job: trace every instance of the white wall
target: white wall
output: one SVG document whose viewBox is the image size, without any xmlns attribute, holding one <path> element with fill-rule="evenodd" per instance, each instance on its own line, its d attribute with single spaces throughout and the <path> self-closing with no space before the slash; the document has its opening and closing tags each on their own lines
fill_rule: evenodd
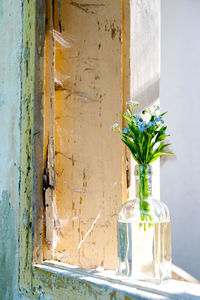
<svg viewBox="0 0 200 300">
<path fill-rule="evenodd" d="M 131 34 L 130 65 L 131 81 L 130 86 L 131 94 L 131 98 L 139 102 L 140 106 L 139 113 L 145 107 L 151 107 L 154 105 L 159 105 L 159 90 L 160 68 L 160 0 L 130 0 L 131 8 Z M 160 198 L 160 164 L 159 159 L 153 164 L 152 192 L 154 197 L 158 199 Z M 135 178 L 133 172 L 136 163 L 132 158 L 131 163 L 131 168 L 132 172 L 131 177 L 131 187 L 129 190 L 129 197 L 132 198 L 135 196 Z"/>
<path fill-rule="evenodd" d="M 173 262 L 195 276 L 200 280 L 200 115 L 199 117 L 200 109 L 200 0 L 161 0 L 161 74 L 160 95 L 161 109 L 168 112 L 166 120 L 168 124 L 168 131 L 172 134 L 169 140 L 172 144 L 171 149 L 177 155 L 173 158 L 161 159 L 161 200 L 167 203 L 171 211 L 172 223 L 172 228 Z"/>
</svg>

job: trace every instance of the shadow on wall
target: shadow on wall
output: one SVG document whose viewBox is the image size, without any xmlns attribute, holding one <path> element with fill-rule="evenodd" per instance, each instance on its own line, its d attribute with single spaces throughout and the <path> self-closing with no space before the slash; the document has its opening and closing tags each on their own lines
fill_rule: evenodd
<svg viewBox="0 0 200 300">
<path fill-rule="evenodd" d="M 142 110 L 140 109 L 144 107 L 149 107 L 154 105 L 158 103 L 157 102 L 159 98 L 159 92 L 160 80 L 157 78 L 148 82 L 141 88 L 135 93 L 135 95 L 134 99 L 140 103 L 140 108 L 138 108 L 138 112 Z M 172 160 L 177 160 L 176 155 L 172 156 L 161 156 L 160 159 L 160 167 L 162 167 L 170 158 L 170 162 Z M 173 152 L 172 148 L 169 146 L 165 148 L 164 152 Z M 171 141 L 170 136 L 164 141 L 168 144 L 170 144 Z M 161 106 L 161 113 L 164 112 Z"/>
<path fill-rule="evenodd" d="M 160 80 L 157 78 L 149 81 L 136 92 L 134 94 L 134 99 L 140 103 L 141 107 L 148 107 L 154 105 L 157 100 L 158 98 L 159 100 L 159 88 Z"/>
</svg>

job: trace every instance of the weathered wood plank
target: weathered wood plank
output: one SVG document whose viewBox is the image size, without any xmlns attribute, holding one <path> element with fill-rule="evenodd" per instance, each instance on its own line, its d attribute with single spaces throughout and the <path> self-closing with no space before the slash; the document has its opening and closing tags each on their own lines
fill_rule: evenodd
<svg viewBox="0 0 200 300">
<path fill-rule="evenodd" d="M 54 74 L 55 64 L 54 49 L 55 45 L 53 31 L 53 9 L 52 5 L 53 1 L 46 0 L 46 17 L 45 40 L 45 91 L 44 114 L 44 152 L 45 156 L 44 167 L 46 167 L 47 163 L 47 156 L 49 140 L 54 137 L 54 91 L 55 93 L 54 84 Z"/>
<path fill-rule="evenodd" d="M 42 173 L 43 157 L 42 153 L 43 143 L 43 118 L 42 113 L 43 101 L 43 78 L 41 79 L 43 72 L 44 26 L 45 24 L 44 20 L 45 5 L 44 1 L 34 0 L 30 1 L 24 1 L 23 29 L 23 45 L 22 68 L 22 96 L 21 119 L 21 173 L 20 196 L 20 242 L 19 246 L 20 258 L 19 264 L 20 274 L 20 287 L 27 290 L 31 289 L 32 273 L 32 267 L 33 255 L 36 261 L 41 261 L 42 257 L 39 250 L 42 243 L 42 231 L 41 227 L 43 222 L 42 217 L 43 213 L 42 198 L 40 198 L 42 194 Z M 33 239 L 35 241 L 33 254 Z M 36 17 L 37 10 L 37 19 Z"/>
<path fill-rule="evenodd" d="M 129 84 L 125 87 L 125 82 L 128 77 L 125 73 L 129 54 L 128 47 L 129 32 L 124 14 L 127 10 L 121 0 L 116 0 L 114 6 L 111 0 L 95 1 L 85 3 L 72 1 L 61 1 L 61 14 L 62 32 L 59 36 L 63 39 L 56 42 L 55 59 L 55 77 L 56 81 L 55 102 L 55 145 L 57 186 L 55 194 L 58 213 L 61 225 L 61 233 L 55 249 L 55 259 L 90 268 L 101 266 L 108 268 L 117 268 L 117 214 L 126 194 L 126 190 L 124 149 L 119 136 L 109 132 L 110 125 L 116 121 L 122 126 L 121 112 L 127 99 Z M 125 40 L 128 44 L 124 47 Z"/>
<path fill-rule="evenodd" d="M 53 206 L 54 200 L 54 191 L 56 183 L 55 177 L 54 140 L 54 92 L 55 94 L 54 85 L 54 70 L 55 66 L 54 49 L 55 45 L 53 32 L 54 24 L 54 1 L 46 0 L 46 25 L 45 48 L 45 93 L 44 116 L 44 148 L 45 160 L 44 160 L 46 171 L 48 186 L 45 192 L 45 231 L 46 233 L 44 243 L 44 249 L 43 254 L 45 259 L 51 259 L 54 257 L 53 244 L 55 238 L 54 223 L 54 210 Z"/>
<path fill-rule="evenodd" d="M 131 88 L 131 79 L 130 64 L 131 60 L 130 53 L 130 46 L 131 32 L 130 30 L 131 22 L 130 1 L 122 0 L 122 95 L 123 93 L 122 110 L 123 112 L 126 111 L 126 103 L 131 97 L 130 98 Z M 123 159 L 122 170 L 123 182 L 123 202 L 126 202 L 128 197 L 129 178 L 130 170 L 130 162 L 129 164 L 131 154 L 130 153 L 123 143 Z M 126 123 L 124 118 L 122 118 L 122 126 L 123 130 L 126 126 Z"/>
<path fill-rule="evenodd" d="M 57 233 L 58 235 L 60 231 L 60 224 L 57 215 L 57 211 L 56 207 L 55 202 L 54 190 L 56 186 L 55 167 L 55 156 L 54 143 L 54 139 L 51 135 L 51 138 L 49 138 L 48 150 L 47 161 L 47 166 L 45 170 L 46 185 L 45 192 L 45 246 L 46 244 L 45 251 L 45 257 L 48 257 L 48 259 L 53 259 L 54 257 L 54 245 L 57 237 Z"/>
<path fill-rule="evenodd" d="M 33 200 L 33 227 L 34 225 L 33 233 L 34 231 L 33 240 L 33 263 L 41 263 L 43 260 L 43 251 L 40 250 L 43 248 L 43 241 L 44 235 L 43 231 L 44 221 L 44 212 L 43 189 L 43 176 L 44 154 L 44 58 L 45 36 L 45 22 L 46 8 L 45 1 L 36 0 L 36 6 L 35 41 L 35 75 L 34 90 L 35 94 L 34 103 L 34 141 L 33 145 L 34 149 L 33 166 L 33 173 L 34 179 L 33 183 L 34 187 Z"/>
</svg>

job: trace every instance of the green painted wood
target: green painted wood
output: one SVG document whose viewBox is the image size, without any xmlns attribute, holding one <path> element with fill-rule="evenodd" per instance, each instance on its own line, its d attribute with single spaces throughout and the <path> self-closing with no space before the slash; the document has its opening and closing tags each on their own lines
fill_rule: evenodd
<svg viewBox="0 0 200 300">
<path fill-rule="evenodd" d="M 41 0 L 25 0 L 23 10 L 23 43 L 22 66 L 22 104 L 21 113 L 22 117 L 21 134 L 21 175 L 20 198 L 20 260 L 19 264 L 20 268 L 20 286 L 22 290 L 32 290 L 32 272 L 33 250 L 33 239 L 37 234 L 40 245 L 42 245 L 42 237 L 37 232 L 41 231 L 42 215 L 42 176 L 42 165 L 43 131 L 43 114 L 42 110 L 43 92 L 43 83 L 44 79 L 43 72 L 44 48 L 45 8 L 45 1 Z M 40 214 L 41 220 L 36 217 L 37 226 L 34 227 L 33 221 L 36 214 Z M 41 260 L 41 254 L 38 254 L 38 260 Z"/>
</svg>

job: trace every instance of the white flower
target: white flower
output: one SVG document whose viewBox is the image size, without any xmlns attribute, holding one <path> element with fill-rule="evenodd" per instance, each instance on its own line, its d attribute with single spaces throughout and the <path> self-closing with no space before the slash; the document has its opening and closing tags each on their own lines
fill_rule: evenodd
<svg viewBox="0 0 200 300">
<path fill-rule="evenodd" d="M 114 123 L 110 128 L 111 131 L 115 130 L 119 125 L 118 123 Z"/>
<path fill-rule="evenodd" d="M 145 106 L 142 110 L 142 112 L 146 112 L 147 110 L 147 108 Z"/>
<path fill-rule="evenodd" d="M 130 101 L 126 102 L 127 105 L 139 106 L 139 102 L 132 100 L 128 100 Z"/>
<path fill-rule="evenodd" d="M 160 110 L 160 106 L 154 105 L 154 107 L 156 110 Z"/>
</svg>

